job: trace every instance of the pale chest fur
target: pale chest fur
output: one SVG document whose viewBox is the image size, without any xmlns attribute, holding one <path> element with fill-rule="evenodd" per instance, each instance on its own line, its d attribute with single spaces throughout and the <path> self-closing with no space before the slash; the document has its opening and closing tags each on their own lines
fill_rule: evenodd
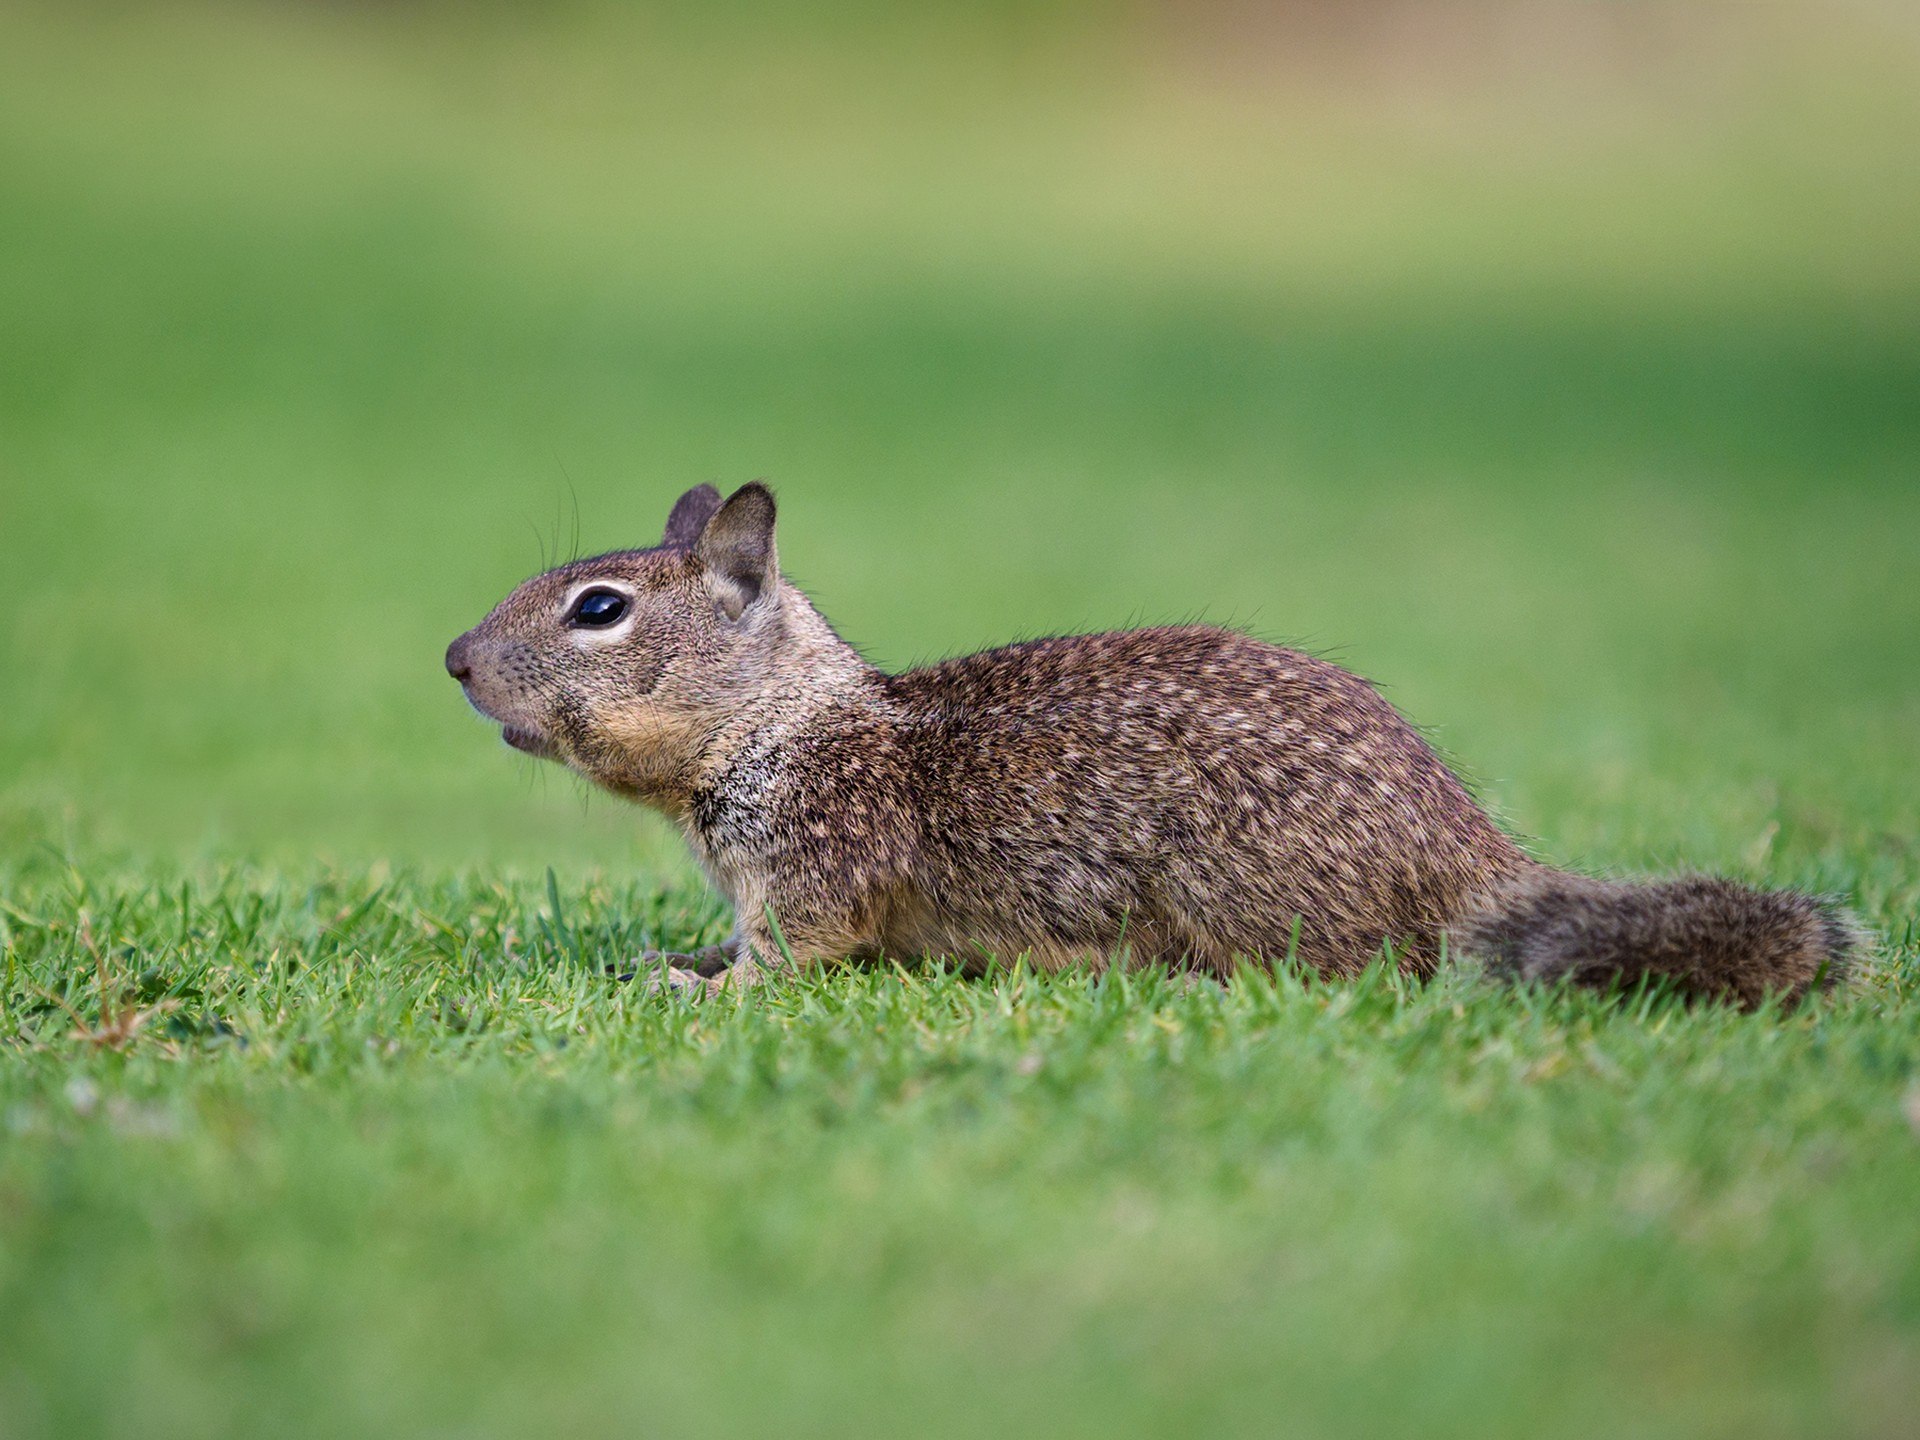
<svg viewBox="0 0 1920 1440">
<path fill-rule="evenodd" d="M 784 732 L 770 729 L 745 736 L 720 762 L 711 767 L 694 787 L 686 813 L 680 819 L 681 828 L 696 859 L 717 889 L 737 908 L 757 906 L 768 893 L 775 834 L 774 798 L 784 786 L 787 758 L 783 749 Z"/>
</svg>

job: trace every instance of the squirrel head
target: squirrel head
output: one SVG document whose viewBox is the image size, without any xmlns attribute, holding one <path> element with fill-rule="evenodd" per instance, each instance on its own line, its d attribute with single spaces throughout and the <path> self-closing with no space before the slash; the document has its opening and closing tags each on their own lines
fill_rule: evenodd
<svg viewBox="0 0 1920 1440">
<path fill-rule="evenodd" d="M 756 481 L 725 499 L 709 484 L 687 491 L 672 508 L 660 545 L 575 561 L 525 581 L 447 650 L 446 665 L 477 711 L 500 724 L 506 743 L 529 754 L 563 762 L 611 790 L 666 803 L 697 759 L 703 740 L 737 723 L 770 693 L 805 689 L 823 620 L 779 574 L 774 540 L 775 506 L 771 490 Z"/>
</svg>

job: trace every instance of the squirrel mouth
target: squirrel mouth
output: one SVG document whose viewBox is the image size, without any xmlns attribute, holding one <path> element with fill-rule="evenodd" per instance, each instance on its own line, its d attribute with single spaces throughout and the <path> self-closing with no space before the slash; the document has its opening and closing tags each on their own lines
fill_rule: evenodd
<svg viewBox="0 0 1920 1440">
<path fill-rule="evenodd" d="M 509 724 L 503 724 L 501 728 L 502 737 L 506 744 L 515 749 L 540 758 L 551 758 L 555 752 L 550 742 L 538 732 Z"/>
</svg>

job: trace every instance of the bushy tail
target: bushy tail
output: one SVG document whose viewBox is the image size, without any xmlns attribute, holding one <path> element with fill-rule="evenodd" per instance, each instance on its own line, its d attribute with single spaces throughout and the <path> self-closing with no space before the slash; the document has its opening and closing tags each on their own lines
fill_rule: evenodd
<svg viewBox="0 0 1920 1440">
<path fill-rule="evenodd" d="M 1629 987 L 1645 979 L 1662 980 L 1688 995 L 1727 999 L 1751 1007 L 1770 994 L 1793 1000 L 1843 979 L 1865 944 L 1865 934 L 1842 909 L 1828 901 L 1793 891 L 1762 891 L 1716 877 L 1689 877 L 1643 884 L 1592 879 L 1541 867 L 1477 897 L 1448 930 L 1451 950 L 1484 961 L 1495 975 L 1517 980 L 1568 980 L 1601 988 Z"/>
</svg>

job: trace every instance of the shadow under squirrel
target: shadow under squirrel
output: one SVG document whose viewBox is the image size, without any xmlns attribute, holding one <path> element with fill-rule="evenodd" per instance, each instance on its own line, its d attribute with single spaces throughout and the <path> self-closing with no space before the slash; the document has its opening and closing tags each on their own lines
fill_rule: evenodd
<svg viewBox="0 0 1920 1440">
<path fill-rule="evenodd" d="M 1770 992 L 1793 999 L 1843 976 L 1862 940 L 1847 914 L 1823 899 L 1700 876 L 1637 884 L 1578 877 L 1535 862 L 1492 822 L 1417 731 L 1365 681 L 1331 663 L 1224 629 L 1191 625 L 1029 641 L 893 675 L 870 667 L 777 569 L 773 494 L 756 482 L 727 497 L 703 485 L 674 504 L 661 545 L 576 561 L 526 581 L 447 650 L 446 667 L 515 749 L 564 763 L 602 787 L 671 816 L 737 916 L 733 938 L 699 957 L 669 956 L 675 986 L 747 985 L 790 962 L 938 955 L 969 963 L 1026 956 L 1036 965 L 1158 963 L 1225 976 L 1239 963 L 1294 955 L 1326 977 L 1356 973 L 1391 941 L 1405 969 L 1429 974 L 1445 952 L 1478 958 L 1499 976 L 1611 986 L 1658 978 L 1684 993 L 1754 1005 Z"/>
</svg>

